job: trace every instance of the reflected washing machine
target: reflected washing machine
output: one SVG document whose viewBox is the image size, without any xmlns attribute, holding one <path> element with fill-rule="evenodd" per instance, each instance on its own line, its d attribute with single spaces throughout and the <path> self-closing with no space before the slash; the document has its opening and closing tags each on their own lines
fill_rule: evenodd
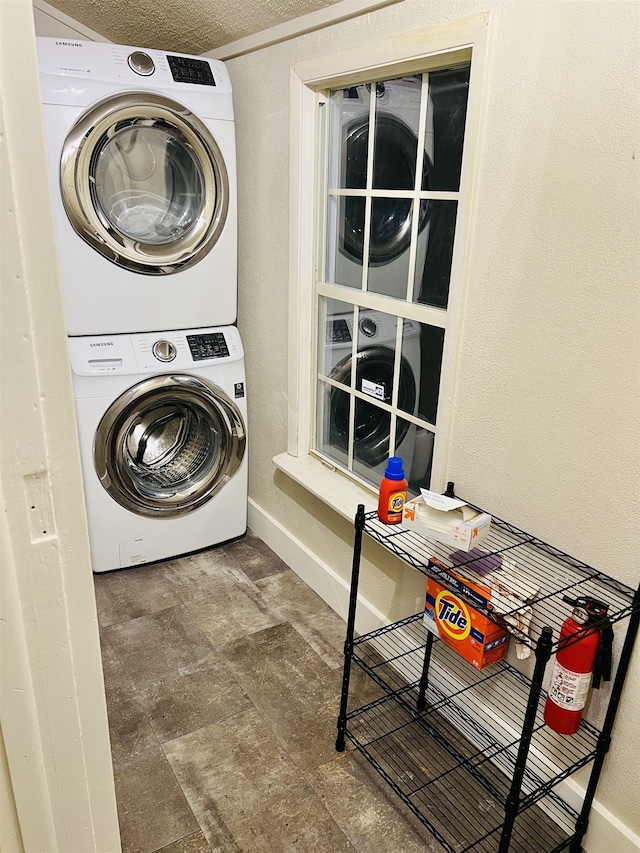
<svg viewBox="0 0 640 853">
<path fill-rule="evenodd" d="M 358 316 L 356 368 L 356 389 L 370 398 L 391 404 L 396 340 L 396 317 L 368 309 L 361 309 Z M 390 452 L 390 414 L 374 404 L 358 399 L 356 403 L 354 451 L 358 460 L 382 475 Z M 353 362 L 354 313 L 328 317 L 325 356 L 325 373 L 333 380 L 346 387 L 350 386 Z M 403 322 L 403 338 L 398 390 L 398 407 L 411 415 L 417 415 L 420 384 L 420 325 L 406 318 Z M 329 409 L 324 419 L 325 445 L 341 464 L 346 464 L 349 429 L 349 397 L 334 386 L 330 390 L 328 404 Z M 416 428 L 409 422 L 403 419 L 397 425 L 395 454 L 402 457 L 409 469 L 413 457 Z"/>
<path fill-rule="evenodd" d="M 422 80 L 420 75 L 376 83 L 375 149 L 374 190 L 414 191 L 418 144 Z M 372 200 L 367 289 L 376 293 L 404 299 L 407 293 L 412 222 L 412 201 L 404 198 L 379 197 Z M 339 116 L 339 143 L 336 147 L 341 153 L 339 185 L 346 188 L 362 189 L 366 187 L 367 163 L 369 146 L 369 119 L 371 86 L 366 84 L 336 92 L 341 102 L 334 106 Z M 365 239 L 364 228 L 365 206 L 363 197 L 347 195 L 340 199 L 336 228 L 337 244 L 330 251 L 334 282 L 360 288 L 362 280 Z M 433 108 L 428 99 L 422 171 L 422 189 L 428 189 L 433 156 Z M 429 234 L 428 203 L 424 201 L 420 204 L 415 270 L 424 269 Z"/>
<path fill-rule="evenodd" d="M 237 253 L 235 128 L 230 78 L 222 61 L 111 44 L 45 38 L 37 38 L 42 105 L 68 335 L 75 336 L 229 325 L 235 322 L 237 303 Z"/>
<path fill-rule="evenodd" d="M 236 327 L 226 327 L 151 334 L 75 337 L 69 341 L 93 571 L 100 572 L 161 560 L 201 549 L 244 535 L 247 524 L 247 415 L 243 348 Z"/>
</svg>

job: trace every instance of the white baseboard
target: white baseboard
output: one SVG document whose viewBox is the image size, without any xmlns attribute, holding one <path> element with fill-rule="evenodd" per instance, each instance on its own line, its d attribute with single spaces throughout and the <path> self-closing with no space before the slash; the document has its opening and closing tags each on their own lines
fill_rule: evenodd
<svg viewBox="0 0 640 853">
<path fill-rule="evenodd" d="M 249 503 L 248 526 L 339 615 L 346 620 L 349 600 L 349 584 L 305 545 L 289 533 L 283 525 L 250 499 Z M 624 824 L 599 802 L 595 801 L 590 814 L 589 827 L 583 846 L 587 853 L 640 853 L 640 837 Z M 355 629 L 361 634 L 375 629 L 387 623 L 386 617 L 359 594 Z M 554 790 L 570 805 L 578 808 L 585 790 L 573 780 L 568 778 Z"/>
</svg>

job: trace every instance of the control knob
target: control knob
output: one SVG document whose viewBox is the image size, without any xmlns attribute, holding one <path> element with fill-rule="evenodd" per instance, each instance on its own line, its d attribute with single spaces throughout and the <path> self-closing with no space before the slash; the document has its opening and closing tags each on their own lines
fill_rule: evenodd
<svg viewBox="0 0 640 853">
<path fill-rule="evenodd" d="M 152 351 L 155 358 L 160 361 L 166 363 L 174 360 L 177 354 L 176 347 L 170 341 L 164 340 L 158 340 L 153 344 Z"/>
<path fill-rule="evenodd" d="M 135 51 L 129 55 L 127 61 L 130 68 L 136 73 L 143 76 L 149 76 L 153 74 L 155 70 L 155 66 L 151 57 L 147 54 L 141 51 Z"/>
</svg>

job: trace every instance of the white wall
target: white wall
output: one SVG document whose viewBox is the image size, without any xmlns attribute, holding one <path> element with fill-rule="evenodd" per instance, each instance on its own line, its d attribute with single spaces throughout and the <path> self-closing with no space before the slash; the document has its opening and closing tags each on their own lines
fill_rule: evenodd
<svg viewBox="0 0 640 853">
<path fill-rule="evenodd" d="M 508 2 L 504 0 L 406 0 L 397 5 L 230 61 L 237 118 L 239 193 L 239 325 L 246 346 L 250 419 L 250 494 L 255 514 L 276 520 L 309 553 L 347 579 L 350 567 L 351 526 L 273 467 L 272 457 L 286 450 L 287 376 L 289 70 L 292 64 L 444 21 L 492 9 L 492 37 L 484 134 L 478 165 L 479 175 L 448 475 L 459 493 L 633 586 L 639 581 L 637 552 L 640 412 L 639 407 L 638 194 L 637 159 L 640 6 L 633 2 Z M 640 743 L 635 711 L 640 702 L 640 652 L 636 652 L 597 799 L 634 832 L 640 834 Z M 421 599 L 422 580 L 368 545 L 360 588 L 374 606 L 393 617 L 410 612 Z"/>
</svg>

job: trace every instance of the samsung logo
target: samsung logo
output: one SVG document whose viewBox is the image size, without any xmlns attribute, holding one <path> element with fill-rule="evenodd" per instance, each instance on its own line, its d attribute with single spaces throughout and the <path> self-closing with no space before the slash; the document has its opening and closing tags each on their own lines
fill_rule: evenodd
<svg viewBox="0 0 640 853">
<path fill-rule="evenodd" d="M 113 341 L 109 341 L 107 342 L 94 342 L 90 343 L 90 347 L 110 347 L 114 345 Z"/>
<path fill-rule="evenodd" d="M 62 41 L 55 41 L 55 44 L 59 46 L 63 46 L 82 47 L 83 45 L 84 44 L 78 42 Z"/>
</svg>

